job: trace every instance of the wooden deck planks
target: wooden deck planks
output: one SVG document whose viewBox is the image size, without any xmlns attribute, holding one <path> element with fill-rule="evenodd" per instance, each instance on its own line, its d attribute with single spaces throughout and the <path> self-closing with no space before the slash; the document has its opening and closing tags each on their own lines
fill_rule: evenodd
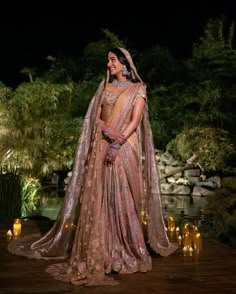
<svg viewBox="0 0 236 294">
<path fill-rule="evenodd" d="M 208 293 L 221 294 L 236 293 L 236 250 L 222 244 L 213 240 L 203 240 L 203 251 L 197 256 L 187 257 L 183 255 L 180 247 L 173 255 L 166 257 L 153 256 L 153 270 L 147 273 L 137 273 L 129 275 L 119 274 L 112 275 L 121 283 L 117 286 L 80 287 L 54 280 L 45 270 L 48 264 L 53 263 L 53 261 L 36 260 L 9 254 L 6 248 L 8 241 L 5 235 L 10 226 L 5 225 L 0 225 L 0 294 L 4 294 L 27 293 L 31 294 L 38 293 L 46 293 L 59 294 L 74 293 L 89 294 L 96 293 L 100 294 L 107 293 L 111 294 L 126 293 L 131 293 L 150 294 L 154 293 L 161 294 L 201 294 Z M 42 227 L 45 232 L 48 228 L 48 223 L 41 226 L 33 221 L 24 226 L 23 234 L 39 232 Z"/>
</svg>

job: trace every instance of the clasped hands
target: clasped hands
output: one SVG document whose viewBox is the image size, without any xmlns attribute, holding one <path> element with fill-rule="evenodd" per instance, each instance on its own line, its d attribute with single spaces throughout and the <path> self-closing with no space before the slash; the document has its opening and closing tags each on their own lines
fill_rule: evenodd
<svg viewBox="0 0 236 294">
<path fill-rule="evenodd" d="M 113 164 L 115 160 L 119 150 L 122 144 L 123 145 L 126 141 L 126 139 L 124 135 L 111 129 L 108 128 L 103 131 L 103 133 L 104 137 L 111 143 L 107 151 L 107 152 L 104 163 L 106 165 L 111 165 Z"/>
</svg>

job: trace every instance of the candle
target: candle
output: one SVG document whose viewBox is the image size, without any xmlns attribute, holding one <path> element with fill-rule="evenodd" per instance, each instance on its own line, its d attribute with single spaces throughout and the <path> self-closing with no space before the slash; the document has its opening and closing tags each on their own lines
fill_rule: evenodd
<svg viewBox="0 0 236 294">
<path fill-rule="evenodd" d="M 193 252 L 193 248 L 191 247 L 190 246 L 189 251 L 190 256 L 192 256 Z"/>
<path fill-rule="evenodd" d="M 13 235 L 11 230 L 8 230 L 6 234 L 8 239 L 11 239 Z"/>
<path fill-rule="evenodd" d="M 188 250 L 191 246 L 192 242 L 191 243 L 191 238 L 190 233 L 188 233 L 184 235 L 183 239 L 183 243 L 184 247 L 186 247 Z"/>
<path fill-rule="evenodd" d="M 21 219 L 15 219 L 13 225 L 13 235 L 16 236 L 20 236 L 21 234 Z"/>
<path fill-rule="evenodd" d="M 141 215 L 142 223 L 145 225 L 147 225 L 147 215 L 145 210 L 143 208 L 141 211 Z"/>
<path fill-rule="evenodd" d="M 178 237 L 178 244 L 181 245 L 182 243 L 182 236 L 180 234 Z"/>
<path fill-rule="evenodd" d="M 202 234 L 198 233 L 195 235 L 194 242 L 194 250 L 197 252 L 195 253 L 199 253 L 202 249 L 202 240 L 201 235 Z"/>
<path fill-rule="evenodd" d="M 185 234 L 189 233 L 190 229 L 189 231 L 189 224 L 187 223 L 183 225 L 183 230 L 182 228 L 183 234 Z"/>
<path fill-rule="evenodd" d="M 171 215 L 168 219 L 168 230 L 172 232 L 175 230 L 175 222 L 173 217 Z"/>
<path fill-rule="evenodd" d="M 194 233 L 198 233 L 198 228 L 195 224 L 193 227 L 193 231 Z"/>
<path fill-rule="evenodd" d="M 183 248 L 183 253 L 185 257 L 187 254 L 188 249 L 187 248 L 185 245 Z"/>
</svg>

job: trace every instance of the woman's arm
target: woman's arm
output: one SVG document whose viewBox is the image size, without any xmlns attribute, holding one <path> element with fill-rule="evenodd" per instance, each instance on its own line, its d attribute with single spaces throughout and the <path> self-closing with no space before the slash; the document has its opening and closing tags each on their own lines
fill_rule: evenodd
<svg viewBox="0 0 236 294">
<path fill-rule="evenodd" d="M 122 134 L 125 140 L 127 140 L 133 133 L 136 129 L 140 122 L 145 104 L 145 101 L 143 97 L 138 97 L 134 105 L 131 116 L 131 120 L 127 127 L 125 129 Z M 112 143 L 109 148 L 104 162 L 106 165 L 110 165 L 114 163 L 115 160 L 117 155 L 118 155 L 118 151 L 120 147 L 123 143 L 117 145 L 117 141 L 113 143 Z"/>
<path fill-rule="evenodd" d="M 129 124 L 127 126 L 122 133 L 127 140 L 130 136 L 131 136 L 138 126 L 142 117 L 143 111 L 145 104 L 145 99 L 142 97 L 138 97 L 134 105 L 131 116 L 131 120 Z"/>
<path fill-rule="evenodd" d="M 123 144 L 126 140 L 123 134 L 120 133 L 108 128 L 105 123 L 101 118 L 101 114 L 102 108 L 101 105 L 98 110 L 96 120 L 97 122 L 100 126 L 103 133 L 103 135 L 105 130 L 106 134 L 105 138 L 106 137 L 108 136 L 108 139 L 118 142 L 119 144 Z"/>
<path fill-rule="evenodd" d="M 101 118 L 101 115 L 102 107 L 100 106 L 97 113 L 96 121 L 100 126 L 102 130 L 102 131 L 106 128 L 105 123 Z"/>
</svg>

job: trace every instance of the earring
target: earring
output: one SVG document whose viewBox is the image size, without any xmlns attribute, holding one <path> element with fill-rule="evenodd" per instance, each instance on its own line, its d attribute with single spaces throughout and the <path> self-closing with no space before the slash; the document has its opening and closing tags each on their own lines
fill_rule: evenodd
<svg viewBox="0 0 236 294">
<path fill-rule="evenodd" d="M 126 66 L 124 64 L 123 69 L 122 73 L 123 75 L 124 76 L 128 76 L 129 74 L 129 73 Z"/>
</svg>

